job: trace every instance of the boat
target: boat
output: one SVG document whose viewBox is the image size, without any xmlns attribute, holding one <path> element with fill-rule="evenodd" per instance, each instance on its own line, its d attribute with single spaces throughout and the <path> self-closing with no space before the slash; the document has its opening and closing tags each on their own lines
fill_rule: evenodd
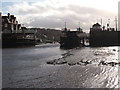
<svg viewBox="0 0 120 90">
<path fill-rule="evenodd" d="M 60 48 L 69 49 L 77 47 L 80 47 L 81 45 L 81 41 L 78 35 L 79 33 L 83 33 L 80 28 L 76 31 L 70 31 L 69 29 L 65 28 L 64 28 L 62 32 L 62 35 L 60 37 Z"/>
<path fill-rule="evenodd" d="M 108 27 L 106 30 L 104 25 L 102 29 L 101 25 L 98 23 L 97 23 L 93 25 L 91 29 L 90 27 L 90 37 L 89 42 L 91 47 L 95 47 L 98 46 L 96 47 L 107 46 L 120 46 L 120 39 L 119 41 L 120 35 L 120 31 L 116 30 L 118 29 L 115 30 L 115 28 L 110 28 Z M 106 25 L 108 26 L 110 25 Z"/>
</svg>

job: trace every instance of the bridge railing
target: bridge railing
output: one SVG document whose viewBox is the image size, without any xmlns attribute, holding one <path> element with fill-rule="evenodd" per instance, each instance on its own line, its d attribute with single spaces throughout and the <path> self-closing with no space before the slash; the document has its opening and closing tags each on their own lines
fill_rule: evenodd
<svg viewBox="0 0 120 90">
<path fill-rule="evenodd" d="M 89 34 L 87 33 L 80 33 L 76 35 L 80 38 L 89 38 Z"/>
</svg>

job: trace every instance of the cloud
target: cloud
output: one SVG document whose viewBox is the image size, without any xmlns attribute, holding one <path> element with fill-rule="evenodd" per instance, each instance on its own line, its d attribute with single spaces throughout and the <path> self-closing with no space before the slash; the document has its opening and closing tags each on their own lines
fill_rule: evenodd
<svg viewBox="0 0 120 90">
<path fill-rule="evenodd" d="M 118 7 L 119 7 L 118 14 L 118 29 L 120 32 L 120 2 L 119 0 Z"/>
<path fill-rule="evenodd" d="M 20 22 L 20 23 L 24 23 L 27 27 L 39 27 L 56 28 L 62 28 L 64 27 L 64 23 L 66 20 L 67 24 L 67 27 L 73 29 L 77 28 L 78 26 L 78 22 L 80 22 L 81 27 L 86 30 L 90 30 L 89 29 L 91 26 L 93 24 L 100 21 L 100 17 L 101 18 L 105 19 L 103 20 L 104 24 L 107 23 L 107 19 L 110 18 L 111 18 L 111 25 L 114 26 L 114 18 L 116 15 L 117 14 L 113 13 L 98 9 L 91 7 L 82 6 L 73 4 L 62 4 L 57 2 L 53 2 L 53 0 L 44 0 L 46 1 L 39 2 L 35 2 L 31 3 L 27 2 L 22 2 L 16 3 L 12 5 L 7 7 L 8 9 L 7 11 L 11 13 L 14 13 L 17 17 Z"/>
</svg>

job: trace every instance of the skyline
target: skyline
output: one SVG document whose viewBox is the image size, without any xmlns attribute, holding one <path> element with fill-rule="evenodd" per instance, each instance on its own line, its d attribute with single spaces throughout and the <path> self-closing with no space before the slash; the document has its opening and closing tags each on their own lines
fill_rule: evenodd
<svg viewBox="0 0 120 90">
<path fill-rule="evenodd" d="M 107 26 L 105 25 L 108 23 L 108 19 L 110 19 L 110 23 L 111 27 L 115 27 L 115 16 L 118 16 L 118 1 L 120 0 L 113 1 L 115 0 L 100 0 L 78 0 L 42 0 L 38 1 L 38 0 L 35 1 L 31 0 L 28 2 L 28 0 L 19 0 L 15 2 L 15 0 L 14 0 L 10 2 L 6 2 L 9 0 L 5 0 L 4 3 L 2 0 L 2 14 L 5 15 L 8 13 L 14 14 L 19 22 L 19 23 L 23 24 L 27 27 L 37 27 L 54 28 L 58 28 L 62 29 L 64 26 L 64 22 L 68 23 L 67 24 L 67 27 L 71 29 L 75 29 L 79 26 L 78 24 L 80 21 L 80 25 L 83 29 L 84 30 L 89 30 L 89 29 L 94 23 L 99 22 L 100 24 L 101 17 L 103 21 L 103 25 Z"/>
</svg>

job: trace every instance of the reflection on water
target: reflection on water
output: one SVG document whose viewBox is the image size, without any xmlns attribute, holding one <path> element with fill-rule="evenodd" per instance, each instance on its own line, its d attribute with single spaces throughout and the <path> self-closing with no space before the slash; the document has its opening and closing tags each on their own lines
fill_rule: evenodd
<svg viewBox="0 0 120 90">
<path fill-rule="evenodd" d="M 43 45 L 38 45 L 34 47 L 24 48 L 19 48 L 3 49 L 3 87 L 15 87 L 13 88 L 19 87 L 17 88 L 22 87 L 27 88 L 25 87 L 38 88 L 56 88 L 54 87 L 61 88 L 75 88 L 79 87 L 79 88 L 83 87 L 94 88 L 105 88 L 105 87 L 109 88 L 113 88 L 118 87 L 118 68 L 120 64 L 119 61 L 118 54 L 120 49 L 117 47 L 98 47 L 92 48 L 88 47 L 72 49 L 68 50 L 62 50 L 59 48 L 59 44 L 45 44 Z"/>
</svg>

